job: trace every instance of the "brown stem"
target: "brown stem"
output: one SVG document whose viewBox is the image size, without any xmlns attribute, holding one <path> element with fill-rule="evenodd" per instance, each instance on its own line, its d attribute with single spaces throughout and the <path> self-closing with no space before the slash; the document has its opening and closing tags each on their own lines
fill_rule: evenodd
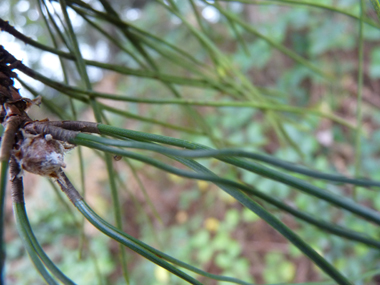
<svg viewBox="0 0 380 285">
<path fill-rule="evenodd" d="M 42 135 L 51 134 L 54 139 L 68 142 L 72 139 L 76 137 L 79 132 L 100 133 L 97 127 L 97 123 L 78 121 L 34 121 L 36 122 L 31 122 L 25 125 L 24 128 L 27 131 L 33 134 L 44 134 Z"/>
<path fill-rule="evenodd" d="M 67 195 L 71 202 L 75 205 L 75 203 L 83 199 L 82 197 L 72 184 L 63 171 L 61 169 L 61 171 L 57 173 L 57 182 L 59 185 L 62 191 Z"/>
<path fill-rule="evenodd" d="M 0 160 L 4 161 L 8 161 L 15 142 L 15 136 L 20 126 L 25 120 L 26 119 L 18 116 L 13 116 L 8 118 L 6 122 L 5 129 L 2 139 L 2 142 L 0 152 Z"/>
<path fill-rule="evenodd" d="M 67 130 L 76 131 L 82 132 L 95 133 L 99 134 L 100 133 L 97 126 L 98 124 L 99 123 L 80 121 L 45 121 L 41 122 L 37 122 L 43 124 L 47 124 L 51 126 L 59 127 Z"/>
<path fill-rule="evenodd" d="M 1 45 L 0 46 L 0 52 L 1 58 L 5 58 L 5 61 L 10 64 L 8 67 L 10 69 L 18 69 L 27 75 L 33 78 L 36 78 L 36 73 L 31 69 L 24 65 L 22 62 L 18 60 L 11 54 Z"/>
<path fill-rule="evenodd" d="M 15 29 L 14 27 L 9 24 L 9 21 L 4 21 L 4 20 L 0 18 L 0 30 L 4 31 L 12 35 L 16 38 L 26 43 L 30 41 L 31 39 Z"/>
<path fill-rule="evenodd" d="M 11 193 L 12 199 L 14 203 L 24 203 L 24 195 L 23 184 L 23 180 L 21 176 L 19 176 L 20 171 L 20 167 L 16 160 L 14 156 L 12 156 L 10 162 L 10 173 L 11 189 Z"/>
<path fill-rule="evenodd" d="M 70 142 L 70 140 L 76 137 L 79 132 L 77 131 L 66 130 L 62 128 L 50 125 L 45 123 L 39 122 L 32 122 L 24 126 L 25 130 L 33 134 L 40 134 L 44 135 L 51 134 L 54 139 L 62 141 Z"/>
</svg>

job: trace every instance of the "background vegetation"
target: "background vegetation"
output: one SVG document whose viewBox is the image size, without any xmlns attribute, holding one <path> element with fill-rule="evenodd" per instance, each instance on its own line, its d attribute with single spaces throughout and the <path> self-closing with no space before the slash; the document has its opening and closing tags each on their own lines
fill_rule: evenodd
<svg viewBox="0 0 380 285">
<path fill-rule="evenodd" d="M 160 134 L 216 148 L 232 147 L 269 155 L 327 173 L 379 180 L 380 69 L 379 22 L 369 1 L 119 1 L 4 1 L 0 3 L 0 17 L 30 38 L 27 44 L 2 31 L 0 41 L 8 51 L 43 76 L 32 79 L 18 72 L 22 96 L 42 96 L 42 108 L 32 108 L 29 114 L 34 119 L 99 121 L 122 128 L 153 134 Z M 115 173 L 100 151 L 80 147 L 66 156 L 67 174 L 90 206 L 104 219 L 121 227 L 125 232 L 174 257 L 211 273 L 229 276 L 253 283 L 295 283 L 316 281 L 335 285 L 314 263 L 268 224 L 213 183 L 176 176 L 135 160 L 127 159 L 112 162 Z M 131 251 L 125 253 L 126 265 L 117 258 L 122 251 L 116 243 L 88 224 L 57 189 L 52 190 L 48 180 L 25 173 L 26 207 L 35 235 L 49 256 L 65 274 L 78 284 L 131 284 L 184 284 L 182 280 Z M 379 277 L 379 246 L 341 238 L 302 221 L 259 198 L 253 198 L 295 232 L 354 284 L 377 284 Z M 301 192 L 298 187 L 281 183 L 264 175 L 237 168 L 215 159 L 199 159 L 199 163 L 223 177 L 249 185 L 293 208 L 307 213 L 312 217 L 365 234 L 372 240 L 378 241 L 379 227 L 324 200 Z M 11 202 L 8 196 L 5 210 L 7 255 L 5 277 L 9 284 L 44 284 L 27 257 L 14 225 Z M 380 209 L 379 190 L 337 183 L 292 173 L 292 175 L 346 201 L 344 196 L 375 211 Z M 177 167 L 182 165 L 155 152 L 138 152 Z M 198 277 L 204 284 L 228 284 L 203 277 Z M 77 46 L 86 62 L 81 60 Z M 111 186 L 117 188 L 117 198 Z"/>
</svg>

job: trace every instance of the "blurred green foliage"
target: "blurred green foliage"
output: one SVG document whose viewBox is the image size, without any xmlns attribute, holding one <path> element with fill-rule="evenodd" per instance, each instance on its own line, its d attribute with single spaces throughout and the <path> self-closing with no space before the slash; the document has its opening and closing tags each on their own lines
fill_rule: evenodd
<svg viewBox="0 0 380 285">
<path fill-rule="evenodd" d="M 356 59 L 358 21 L 333 11 L 304 6 L 251 5 L 250 9 L 232 2 L 224 3 L 241 16 L 251 16 L 257 29 L 272 40 L 286 47 L 334 76 L 334 80 L 326 80 L 306 67 L 289 59 L 266 42 L 239 27 L 237 31 L 242 37 L 247 49 L 240 45 L 234 32 L 222 16 L 216 23 L 203 21 L 205 28 L 214 42 L 230 60 L 234 68 L 246 74 L 256 86 L 266 88 L 266 99 L 279 103 L 303 107 L 314 106 L 343 114 L 347 120 L 356 119 L 343 103 L 354 98 L 344 85 L 344 80 L 356 81 L 357 64 Z M 266 230 L 256 216 L 230 199 L 216 192 L 212 187 L 164 177 L 162 181 L 150 187 L 170 187 L 166 191 L 181 191 L 181 196 L 167 215 L 181 214 L 186 218 L 164 217 L 164 225 L 146 223 L 147 205 L 141 205 L 145 210 L 139 212 L 134 205 L 133 214 L 125 217 L 138 237 L 145 242 L 162 246 L 161 250 L 191 264 L 197 264 L 206 270 L 210 268 L 219 274 L 237 277 L 248 282 L 255 282 L 254 276 L 259 276 L 259 282 L 272 283 L 295 281 L 297 268 L 296 262 L 301 256 L 291 244 L 286 255 L 269 249 L 265 253 L 248 252 L 249 246 L 241 244 L 241 236 L 247 228 Z M 243 147 L 247 150 L 263 150 L 283 159 L 303 164 L 315 169 L 334 172 L 339 165 L 344 164 L 339 170 L 352 175 L 354 168 L 353 150 L 354 134 L 346 128 L 336 125 L 327 125 L 334 141 L 326 146 L 316 139 L 316 132 L 327 119 L 315 117 L 300 118 L 294 114 L 288 113 L 282 117 L 285 130 L 295 145 L 277 135 L 270 120 L 260 110 L 249 108 L 239 109 L 232 107 L 217 109 L 197 108 L 212 129 L 213 133 L 226 146 Z M 85 249 L 86 254 L 80 259 L 74 254 L 80 232 L 74 225 L 73 218 L 64 207 L 52 203 L 38 204 L 41 200 L 56 199 L 43 181 L 35 187 L 40 192 L 27 203 L 31 222 L 42 245 L 62 269 L 79 284 L 96 284 L 95 267 L 106 278 L 98 284 L 123 284 L 120 267 L 114 260 L 115 243 L 96 233 L 88 239 Z M 371 276 L 360 279 L 365 272 L 380 265 L 380 256 L 377 250 L 323 233 L 304 223 L 296 221 L 273 208 L 276 216 L 291 223 L 301 236 L 346 275 L 358 277 L 356 284 L 370 284 Z M 208 161 L 204 164 L 212 163 L 224 177 L 232 177 L 253 185 L 271 195 L 323 219 L 364 232 L 373 237 L 379 237 L 379 229 L 371 224 L 363 224 L 348 213 L 330 209 L 325 201 L 299 193 L 287 186 L 245 171 L 238 172 Z M 140 12 L 140 17 L 132 23 L 177 46 L 186 46 L 196 60 L 210 62 L 205 50 L 176 17 L 155 3 L 148 3 Z M 137 61 L 106 43 L 100 34 L 87 33 L 88 26 L 77 15 L 78 23 L 75 29 L 83 49 L 89 53 L 87 57 L 110 63 L 122 62 L 133 68 L 138 67 Z M 380 119 L 377 110 L 366 104 L 365 115 L 370 124 L 362 141 L 362 174 L 380 181 L 379 166 Z M 167 98 L 170 90 L 159 82 L 131 76 L 126 79 L 88 72 L 102 85 L 103 76 L 112 83 L 109 87 L 125 95 L 153 98 Z M 40 27 L 41 21 L 34 3 L 30 3 L 31 8 L 22 10 L 27 1 L 1 2 L 0 11 L 9 11 L 9 20 L 24 33 L 33 35 L 39 42 L 50 43 L 49 35 Z M 197 125 L 193 118 L 181 109 L 163 105 L 144 105 L 122 102 L 117 106 L 132 113 L 191 128 Z M 18 284 L 40 284 L 37 274 L 24 257 L 20 241 L 16 238 L 7 244 L 7 274 Z M 156 270 L 156 265 L 129 254 L 131 284 L 183 284 L 181 280 Z M 380 77 L 379 29 L 365 24 L 365 62 L 368 66 L 367 78 L 369 86 Z M 107 112 L 107 119 L 114 125 L 121 125 L 147 132 L 170 135 L 208 145 L 214 145 L 209 137 L 175 132 L 157 125 L 136 121 L 125 124 L 124 118 Z M 176 87 L 186 99 L 216 100 L 230 98 L 220 92 L 191 87 Z M 186 74 L 178 65 L 172 64 L 157 52 L 147 48 L 148 52 L 163 73 Z M 70 105 L 68 98 L 37 84 L 33 87 L 42 93 L 46 101 L 52 101 L 63 110 L 68 110 Z M 380 210 L 378 191 L 357 191 L 356 200 Z M 105 210 L 110 204 L 109 193 L 105 191 L 92 201 L 95 208 L 108 219 L 112 220 L 112 212 Z M 358 15 L 359 1 L 336 1 L 313 1 L 319 4 L 333 5 Z M 348 195 L 352 189 L 310 179 L 315 185 L 343 196 Z M 133 162 L 139 173 L 145 175 L 149 183 L 163 175 L 140 163 Z M 41 53 L 37 56 L 28 56 L 26 63 L 40 72 L 47 71 L 47 65 L 41 65 Z M 77 112 L 81 116 L 89 110 L 87 105 L 74 101 Z M 110 1 L 122 11 L 131 11 L 130 3 Z M 187 1 L 180 8 L 184 15 L 195 17 Z M 107 178 L 100 176 L 97 181 L 107 191 Z M 228 76 L 228 69 L 220 65 L 219 77 Z M 23 52 L 33 55 L 37 52 L 26 45 Z M 200 12 L 206 9 L 207 3 L 197 1 Z M 324 279 L 311 267 L 312 278 Z M 132 192 L 120 194 L 125 201 Z M 338 150 L 348 148 L 346 157 Z M 86 160 L 86 170 L 90 169 L 91 160 Z M 109 31 L 112 36 L 117 36 L 119 31 Z M 262 268 L 260 273 L 254 271 L 255 266 Z M 133 45 L 129 42 L 124 46 L 131 49 Z M 74 177 L 77 169 L 69 169 Z M 154 235 L 152 227 L 160 228 Z M 133 177 L 121 178 L 128 182 Z M 284 244 L 284 240 L 275 241 Z"/>
</svg>

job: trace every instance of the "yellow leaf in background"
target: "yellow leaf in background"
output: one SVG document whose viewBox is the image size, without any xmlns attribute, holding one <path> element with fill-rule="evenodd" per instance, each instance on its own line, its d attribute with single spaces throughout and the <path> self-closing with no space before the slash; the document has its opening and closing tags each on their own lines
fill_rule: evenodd
<svg viewBox="0 0 380 285">
<path fill-rule="evenodd" d="M 204 222 L 204 226 L 208 231 L 212 232 L 216 232 L 218 229 L 220 224 L 219 220 L 218 220 L 215 218 L 207 218 Z"/>
<path fill-rule="evenodd" d="M 331 113 L 331 109 L 328 103 L 326 102 L 328 101 L 323 101 L 319 106 L 319 110 L 326 113 Z"/>
<path fill-rule="evenodd" d="M 235 198 L 229 195 L 227 195 L 229 196 L 225 198 L 225 201 L 226 203 L 231 205 L 236 203 L 237 201 Z"/>
<path fill-rule="evenodd" d="M 167 284 L 169 281 L 169 274 L 167 270 L 161 267 L 157 266 L 156 267 L 154 271 L 154 275 L 157 281 L 161 282 L 159 283 Z"/>
<path fill-rule="evenodd" d="M 176 215 L 175 217 L 177 222 L 180 224 L 181 224 L 185 223 L 188 219 L 188 214 L 184 211 L 179 211 Z"/>
<path fill-rule="evenodd" d="M 179 183 L 185 180 L 181 177 L 170 173 L 166 174 L 168 175 L 169 180 L 176 183 Z"/>
<path fill-rule="evenodd" d="M 228 194 L 222 191 L 219 191 L 218 194 L 221 199 L 226 203 L 230 205 L 232 205 L 238 201 L 235 198 Z"/>
<path fill-rule="evenodd" d="M 286 280 L 286 282 L 289 282 L 293 280 L 295 276 L 296 272 L 296 267 L 293 263 L 289 262 L 284 262 L 282 266 L 281 267 L 281 274 L 283 278 L 283 280 Z"/>
<path fill-rule="evenodd" d="M 203 192 L 205 192 L 209 186 L 209 183 L 205 181 L 202 181 L 198 180 L 197 183 L 198 184 L 198 188 Z"/>
</svg>

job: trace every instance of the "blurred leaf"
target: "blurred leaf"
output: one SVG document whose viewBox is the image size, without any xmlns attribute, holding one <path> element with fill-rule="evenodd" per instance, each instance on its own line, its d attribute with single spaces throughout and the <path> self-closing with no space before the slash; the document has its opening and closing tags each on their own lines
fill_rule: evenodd
<svg viewBox="0 0 380 285">
<path fill-rule="evenodd" d="M 378 48 L 374 48 L 371 52 L 370 57 L 371 55 L 371 63 L 369 68 L 370 76 L 375 79 L 376 79 L 380 78 L 380 49 Z"/>
</svg>

